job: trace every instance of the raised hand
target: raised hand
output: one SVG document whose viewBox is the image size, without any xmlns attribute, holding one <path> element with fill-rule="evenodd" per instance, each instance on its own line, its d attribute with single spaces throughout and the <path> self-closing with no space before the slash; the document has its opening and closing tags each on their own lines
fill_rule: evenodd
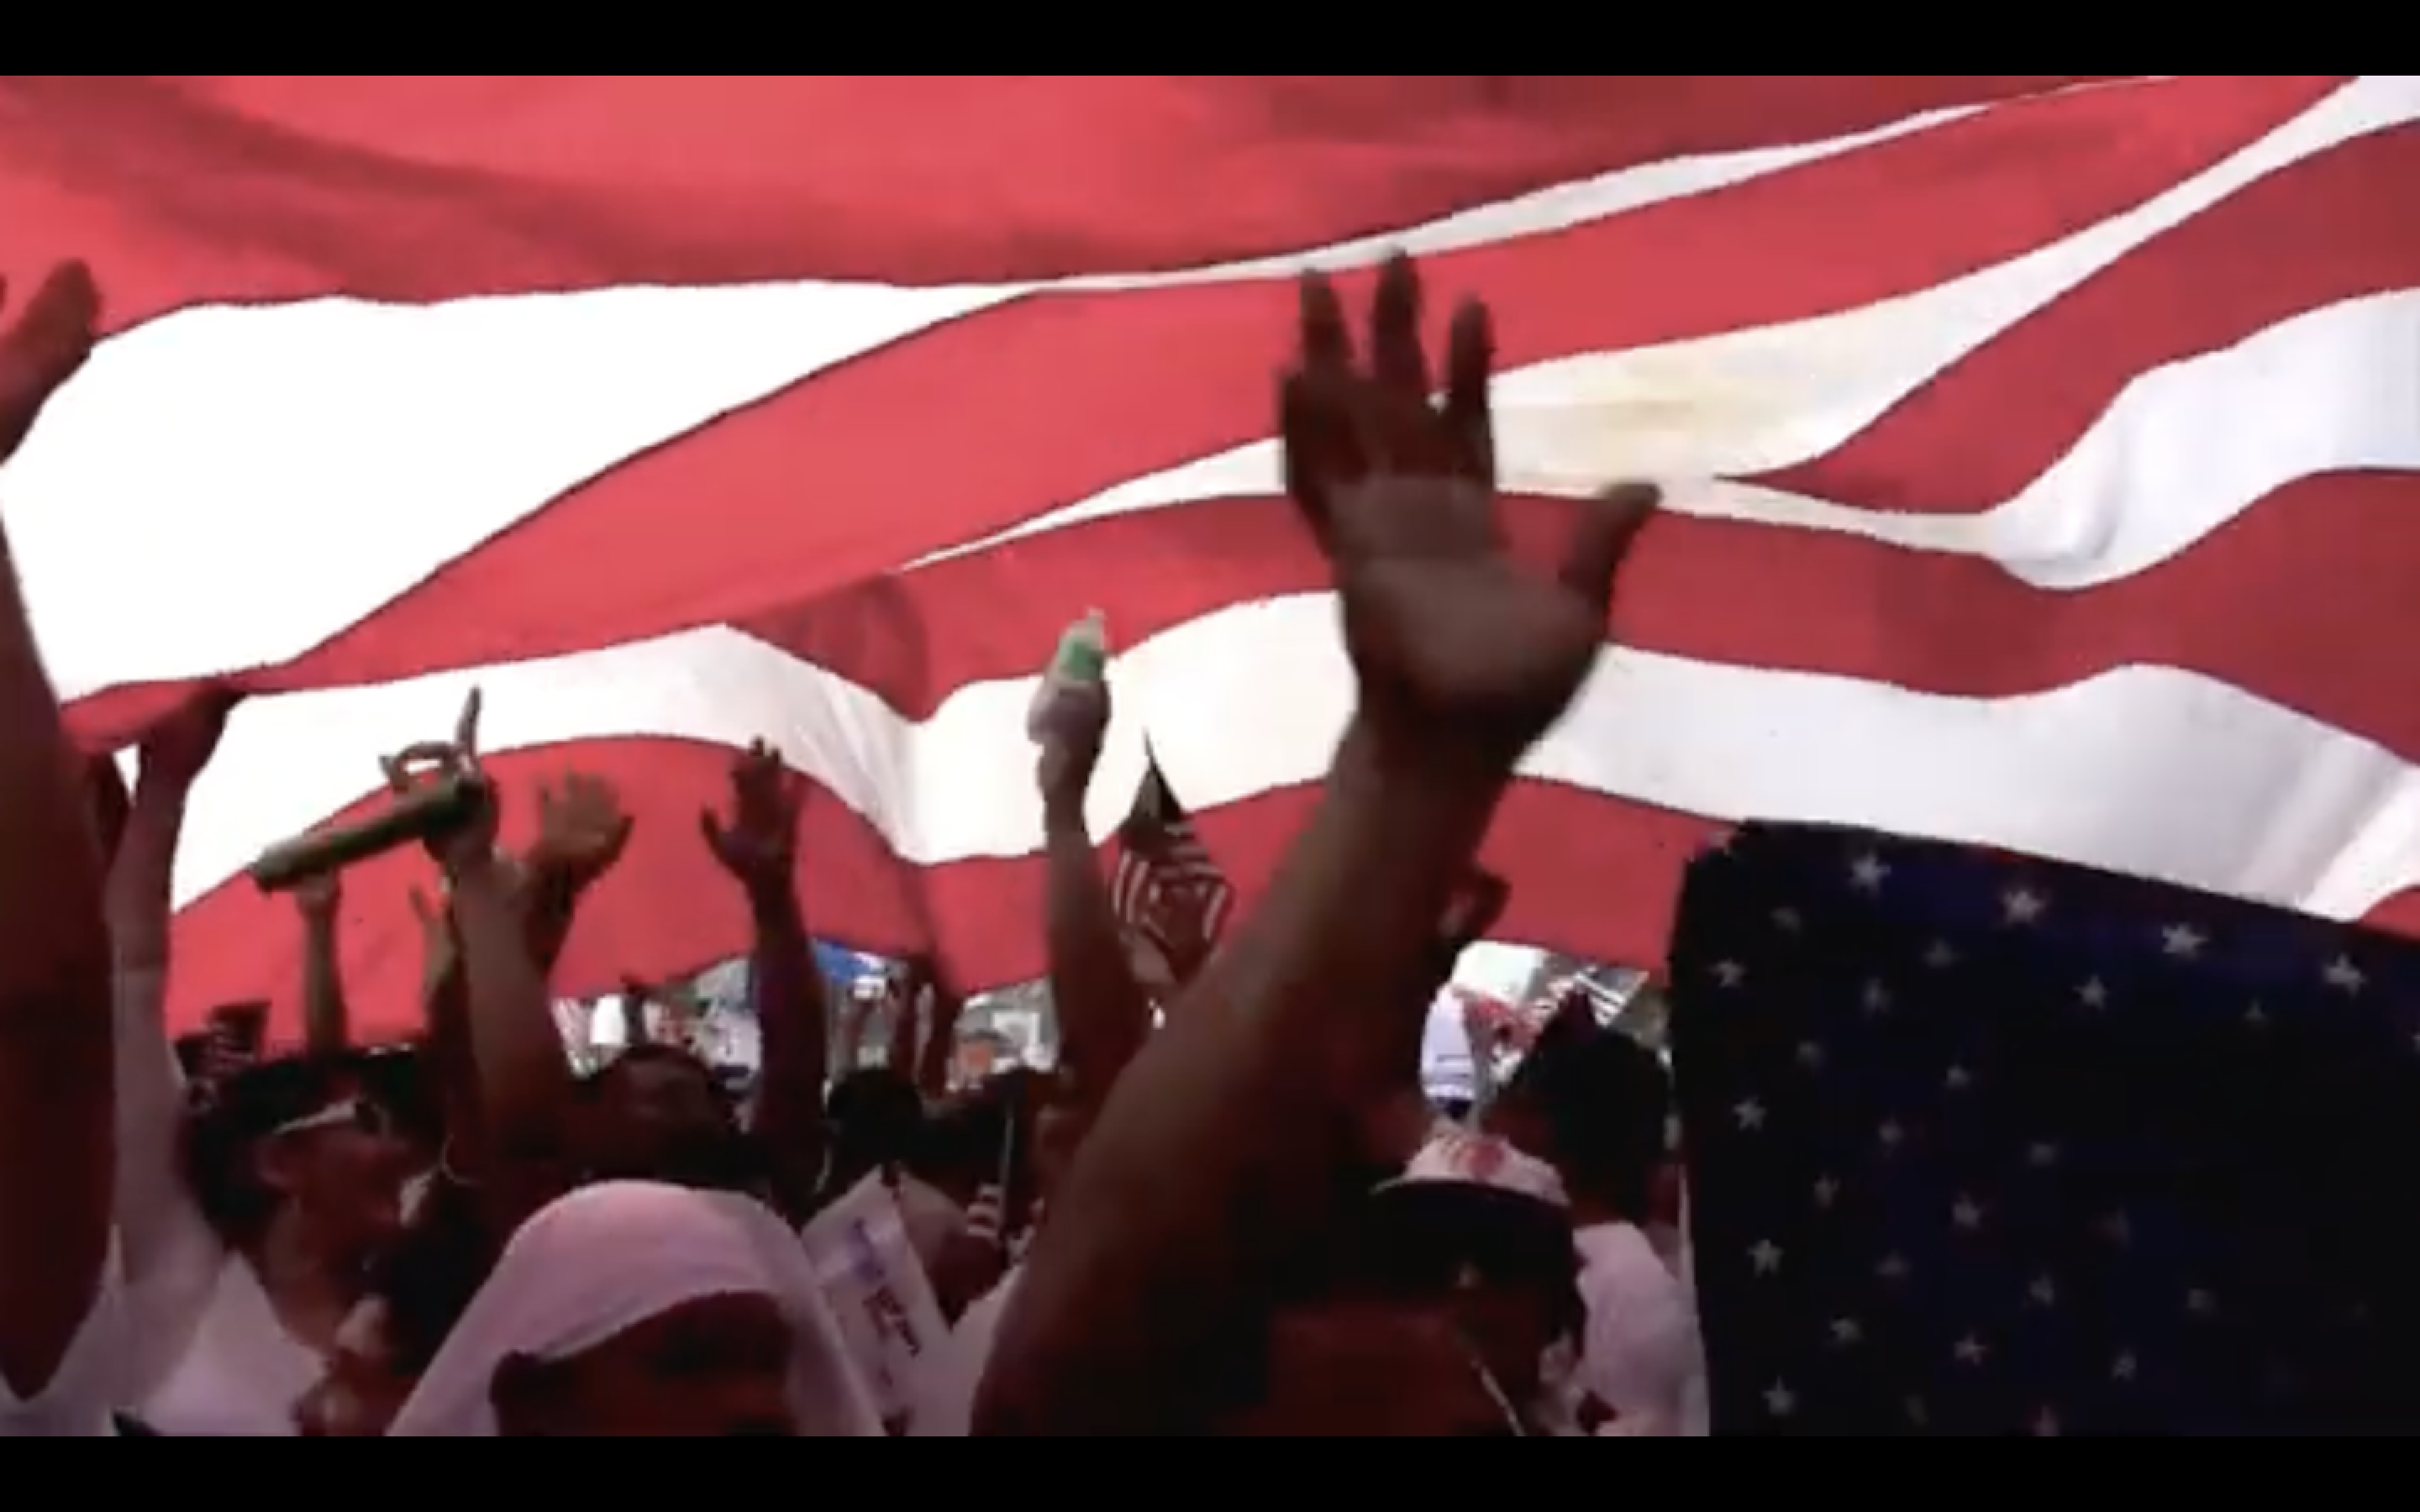
<svg viewBox="0 0 2420 1512">
<path fill-rule="evenodd" d="M 600 877 L 620 859 L 635 825 L 610 781 L 593 775 L 572 771 L 558 784 L 542 784 L 538 792 L 538 833 L 525 860 L 531 871 L 557 877 L 576 887 L 584 887 Z"/>
<path fill-rule="evenodd" d="M 488 788 L 479 762 L 478 728 L 483 703 L 481 691 L 474 687 L 467 695 L 450 741 L 421 742 L 380 760 L 380 767 L 391 792 L 398 795 L 409 795 L 425 776 L 440 779 L 459 779 L 478 783 L 484 795 L 467 822 L 432 838 L 427 843 L 431 855 L 451 873 L 495 857 L 501 813 L 491 788 Z"/>
<path fill-rule="evenodd" d="M 731 771 L 732 805 L 728 822 L 709 809 L 700 814 L 702 835 L 716 859 L 741 884 L 752 888 L 789 887 L 796 859 L 797 834 L 804 798 L 803 782 L 785 766 L 777 749 L 760 739 L 734 760 Z"/>
<path fill-rule="evenodd" d="M 85 364 L 95 346 L 101 307 L 100 293 L 86 267 L 72 261 L 54 270 L 0 336 L 0 461 L 4 461 L 22 445 L 47 402 Z M 7 289 L 0 284 L 0 308 L 5 308 Z"/>
<path fill-rule="evenodd" d="M 232 690 L 213 687 L 203 689 L 147 733 L 140 748 L 139 780 L 169 784 L 181 792 L 199 777 L 220 743 L 227 717 L 240 699 Z"/>
<path fill-rule="evenodd" d="M 1561 714 L 1601 651 L 1615 574 L 1659 498 L 1646 484 L 1616 487 L 1586 509 L 1559 572 L 1550 580 L 1527 572 L 1506 553 L 1495 509 L 1494 448 L 1488 394 L 1493 342 L 1484 306 L 1465 304 L 1451 325 L 1442 405 L 1433 405 L 1417 272 L 1400 257 L 1383 271 L 1371 316 L 1367 360 L 1357 360 L 1348 323 L 1331 285 L 1314 273 L 1302 282 L 1298 363 L 1284 378 L 1280 415 L 1288 486 L 1330 562 L 1342 607 L 1344 639 L 1359 680 L 1362 720 L 1406 756 L 1451 762 L 1481 777 L 1500 778 Z"/>
<path fill-rule="evenodd" d="M 418 742 L 395 754 L 380 758 L 380 769 L 391 792 L 399 795 L 409 793 L 421 776 L 477 775 L 479 768 L 479 726 L 483 709 L 483 693 L 474 686 L 468 694 L 458 715 L 451 740 Z"/>
</svg>

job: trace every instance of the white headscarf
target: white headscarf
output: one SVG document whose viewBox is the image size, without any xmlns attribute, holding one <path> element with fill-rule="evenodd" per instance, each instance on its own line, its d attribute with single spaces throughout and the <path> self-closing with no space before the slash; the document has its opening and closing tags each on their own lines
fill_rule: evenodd
<svg viewBox="0 0 2420 1512">
<path fill-rule="evenodd" d="M 780 1302 L 794 1326 L 793 1393 L 803 1430 L 815 1437 L 876 1437 L 883 1431 L 872 1396 L 850 1365 L 828 1304 L 795 1235 L 769 1210 L 745 1196 L 636 1182 L 607 1182 L 581 1189 L 544 1209 L 522 1226 L 388 1431 L 395 1437 L 493 1437 L 499 1432 L 490 1394 L 497 1368 L 515 1354 L 553 1361 L 578 1354 L 654 1316 L 700 1298 L 739 1294 L 767 1295 Z"/>
</svg>

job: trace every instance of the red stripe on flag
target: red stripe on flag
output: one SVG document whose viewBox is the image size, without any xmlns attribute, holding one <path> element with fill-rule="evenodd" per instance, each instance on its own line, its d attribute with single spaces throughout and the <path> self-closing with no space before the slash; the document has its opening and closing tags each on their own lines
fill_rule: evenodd
<svg viewBox="0 0 2420 1512">
<path fill-rule="evenodd" d="M 2305 310 L 2420 284 L 2420 207 L 2374 191 L 2377 184 L 2420 179 L 2420 128 L 2407 125 L 2352 140 L 2265 177 L 2119 260 L 2062 300 L 1959 363 L 1832 455 L 1761 480 L 1782 488 L 1873 509 L 1937 514 L 1978 513 L 1999 504 L 2034 482 L 2125 388 L 2157 366 L 2231 345 Z"/>
<path fill-rule="evenodd" d="M 1516 783 L 1500 808 L 1481 862 L 1513 884 L 1498 936 L 1658 969 L 1682 868 L 1707 846 L 1709 821 L 1555 784 Z M 630 881 L 608 883 L 588 901 L 558 969 L 557 985 L 611 983 L 626 972 L 658 977 L 695 969 L 701 940 L 725 950 L 743 948 L 748 929 L 743 904 L 678 816 L 718 797 L 727 783 L 728 753 L 710 747 L 632 739 L 509 753 L 491 764 L 506 787 L 518 792 L 574 763 L 659 799 L 666 821 L 640 826 L 624 864 Z M 1028 980 L 1041 973 L 1045 872 L 1037 858 L 988 859 L 919 870 L 905 867 L 859 816 L 818 793 L 811 799 L 802 845 L 801 890 L 817 931 L 873 949 L 906 952 L 939 943 L 979 981 Z M 171 1019 L 192 1025 L 215 1001 L 294 978 L 291 910 L 237 878 L 178 914 Z M 341 968 L 367 1036 L 406 1030 L 419 1022 L 420 941 L 406 895 L 427 882 L 425 860 L 397 854 L 349 873 Z M 1249 909 L 1319 796 L 1315 785 L 1278 791 L 1205 812 L 1195 821 L 1235 890 L 1230 911 Z M 2382 903 L 2377 918 L 2420 934 L 2420 894 L 2407 893 Z M 284 1040 L 299 1032 L 299 1009 L 281 998 L 276 1032 Z M 526 813 L 507 823 L 508 838 L 526 838 Z"/>
<path fill-rule="evenodd" d="M 84 255 L 101 269 L 121 321 L 201 299 L 275 300 L 338 292 L 418 301 L 520 289 L 845 277 L 934 284 L 1183 266 L 1259 255 L 1420 221 L 1551 183 L 1665 158 L 1827 139 L 1941 107 L 1982 103 L 2110 76 L 30 76 L 0 78 L 0 224 L 11 227 L 1 273 L 26 275 L 55 256 Z"/>
<path fill-rule="evenodd" d="M 1058 531 L 902 577 L 883 577 L 908 557 L 1263 433 L 1289 295 L 1279 283 L 1033 297 L 908 338 L 639 459 L 555 505 L 259 685 L 299 688 L 623 640 L 682 625 L 729 620 L 923 715 L 968 682 L 1029 673 L 1073 603 L 1100 603 L 1126 645 L 1225 606 L 1322 586 L 1324 573 L 1279 501 L 1218 501 Z M 2290 484 L 2164 565 L 2083 593 L 2041 593 L 1978 559 L 1887 548 L 1847 534 L 1670 517 L 1651 533 L 1621 600 L 1620 639 L 1646 650 L 1950 693 L 2038 692 L 2132 661 L 2191 667 L 2412 751 L 2420 732 L 2361 649 L 2399 631 L 2420 535 L 2403 523 L 2411 485 L 2401 475 L 2314 477 Z M 1962 275 L 2119 211 L 2226 155 L 2332 87 L 2332 79 L 2196 77 L 2028 103 L 1769 178 L 1575 229 L 1434 258 L 1436 292 L 1485 291 L 1503 311 L 1508 363 L 1607 349 L 1856 305 Z M 1775 482 L 1856 508 L 1973 513 L 2040 477 L 2143 371 L 2227 345 L 2309 306 L 2416 282 L 2420 222 L 2373 189 L 2413 164 L 2407 129 L 2286 169 L 2150 244 L 1964 361 L 1845 447 Z M 551 266 L 576 285 L 649 261 L 862 253 L 879 238 L 933 238 L 927 256 L 1041 259 L 1166 250 L 1170 224 L 1085 236 L 1063 205 L 1020 247 L 995 224 L 950 243 L 969 198 L 861 228 L 772 230 L 763 177 L 789 169 L 751 157 L 733 177 L 639 163 L 622 208 L 683 181 L 705 202 L 696 219 L 564 228 L 597 183 L 551 204 L 563 219 L 403 268 L 391 244 L 294 260 L 309 237 L 430 226 L 462 211 L 451 193 L 477 143 L 434 131 L 339 194 L 319 169 L 270 172 L 240 216 L 253 247 L 201 234 L 187 273 L 276 287 L 380 286 Z M 676 971 L 744 938 L 744 920 L 683 821 L 724 781 L 721 751 L 659 741 L 609 740 L 503 755 L 498 774 L 520 790 L 569 760 L 604 768 L 646 806 L 626 872 L 599 891 L 565 962 L 565 985 Z M 1707 834 L 1707 821 L 1539 781 L 1513 790 L 1485 859 L 1515 885 L 1505 934 L 1646 964 L 1659 949 L 1672 877 Z M 812 807 L 802 881 L 818 929 L 877 949 L 941 948 L 967 980 L 1001 980 L 1039 970 L 1040 869 L 1026 858 L 904 868 L 864 821 L 821 794 Z M 179 919 L 178 1012 L 292 979 L 290 919 L 240 887 L 226 887 Z M 423 863 L 400 856 L 364 869 L 345 963 L 366 1022 L 410 1022 L 419 963 L 401 889 Z M 1355 198 L 1375 219 L 1349 224 L 1290 189 L 1196 211 L 1210 255 L 1288 247 L 1468 201 Z M 1295 787 L 1207 811 L 1198 822 L 1240 892 L 1211 895 L 1218 909 L 1255 893 L 1313 795 Z M 1540 139 L 1514 154 L 1466 119 L 1459 137 L 1419 142 L 1372 180 L 1467 157 L 1418 193 L 1509 173 L 1572 177 L 1623 159 L 1568 163 Z M 1287 97 L 1318 103 L 1306 162 L 1397 96 L 1369 80 Z M 104 239 L 153 236 L 162 207 L 129 189 Z M 103 697 L 74 711 L 87 732 L 131 729 L 142 700 Z M 1535 549 L 1563 506 L 1521 501 L 1508 512 L 1518 545 Z M 488 202 L 563 181 L 560 164 L 519 162 Z M 752 243 L 711 212 L 739 204 L 738 181 L 759 194 Z M 209 104 L 272 85 L 202 81 L 184 103 Z M 168 285 L 136 255 L 135 307 Z M 0 215 L 24 181 L 15 162 L 0 168 Z M 105 171 L 79 180 L 93 196 L 116 193 Z M 95 122 L 104 146 L 132 116 Z"/>
<path fill-rule="evenodd" d="M 295 662 L 240 679 L 261 691 L 391 680 L 436 668 L 556 655 L 706 623 L 776 619 L 815 596 L 1031 517 L 1044 508 L 1266 433 L 1268 372 L 1283 347 L 1294 295 L 1281 280 L 1032 298 L 923 332 L 635 458 L 503 534 Z M 2325 92 L 2310 79 L 2193 78 L 2036 100 L 1709 194 L 1671 201 L 1564 232 L 1431 258 L 1430 280 L 1440 300 L 1470 292 L 1497 300 L 1504 365 L 1637 346 L 1851 307 L 1920 289 L 2036 247 L 2133 206 L 2226 156 Z M 163 705 L 156 696 L 79 706 L 78 728 L 91 740 L 119 737 Z M 2008 162 L 2030 162 L 2054 193 L 2011 193 Z M 928 432 L 950 440 L 902 466 L 902 438 Z M 857 655 L 876 661 L 916 647 L 874 638 Z M 1769 256 L 1776 237 L 1792 246 L 1786 262 Z"/>
</svg>

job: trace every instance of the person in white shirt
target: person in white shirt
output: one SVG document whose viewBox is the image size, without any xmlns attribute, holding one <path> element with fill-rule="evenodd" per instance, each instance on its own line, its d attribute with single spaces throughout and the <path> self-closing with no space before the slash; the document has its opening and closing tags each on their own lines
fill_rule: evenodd
<svg viewBox="0 0 2420 1512">
<path fill-rule="evenodd" d="M 330 1054 L 251 1068 L 191 1099 L 168 1037 L 166 1019 L 170 880 L 188 795 L 214 750 L 231 704 L 208 696 L 193 701 L 146 736 L 131 814 L 109 876 L 108 913 L 116 963 L 116 1211 L 132 1350 L 118 1408 L 163 1436 L 279 1437 L 296 1434 L 295 1404 L 321 1380 L 344 1321 L 365 1296 L 372 1262 L 402 1231 L 404 1189 L 418 1161 L 363 1077 L 366 1057 Z"/>
<path fill-rule="evenodd" d="M 128 1241 L 143 1238 L 142 1269 L 130 1271 L 128 1300 L 136 1340 L 127 1408 L 145 1426 L 164 1436 L 282 1437 L 298 1433 L 295 1406 L 324 1376 L 345 1323 L 366 1295 L 374 1262 L 403 1233 L 405 1187 L 415 1159 L 348 1059 L 300 1058 L 255 1068 L 217 1089 L 215 1102 L 192 1119 L 181 1162 L 129 1187 L 128 1196 L 150 1206 Z"/>
<path fill-rule="evenodd" d="M 1594 1029 L 1541 1047 L 1491 1114 L 1491 1122 L 1521 1146 L 1556 1165 L 1569 1194 L 1581 1265 L 1578 1287 L 1587 1316 L 1578 1381 L 1585 1393 L 1582 1411 L 1592 1427 L 1629 1436 L 1680 1435 L 1692 1429 L 1691 1399 L 1699 1353 L 1696 1315 L 1684 1282 L 1658 1253 L 1647 1231 L 1666 1158 L 1669 1080 L 1654 1055 L 1617 1030 Z"/>
</svg>

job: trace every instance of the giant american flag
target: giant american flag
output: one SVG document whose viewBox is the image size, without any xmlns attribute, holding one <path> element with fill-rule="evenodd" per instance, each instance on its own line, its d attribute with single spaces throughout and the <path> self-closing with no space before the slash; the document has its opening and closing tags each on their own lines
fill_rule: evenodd
<svg viewBox="0 0 2420 1512">
<path fill-rule="evenodd" d="M 2155 882 L 1847 829 L 1751 825 L 1690 868 L 1671 953 L 1675 1068 L 1686 1128 L 1694 1273 L 1704 1322 L 1714 1431 L 1730 1435 L 2404 1435 L 2420 1423 L 2410 1362 L 2420 1336 L 2420 1228 L 2404 1220 L 2420 1101 L 2420 947 L 2377 933 Z"/>
<path fill-rule="evenodd" d="M 494 768 L 512 787 L 577 763 L 621 783 L 641 825 L 564 958 L 564 991 L 684 969 L 737 945 L 745 919 L 694 833 L 736 745 L 764 734 L 817 786 L 799 863 L 815 928 L 865 948 L 937 949 L 970 984 L 1037 970 L 1041 825 L 1022 721 L 1033 674 L 1069 617 L 1101 608 L 1117 640 L 1117 710 L 1091 817 L 1106 837 L 1153 750 L 1248 905 L 1311 801 L 1352 699 L 1321 562 L 1282 502 L 1271 415 L 1297 270 L 1325 266 L 1355 285 L 1391 248 L 1421 255 L 1433 291 L 1491 301 L 1499 325 L 1498 440 L 1516 541 L 1551 534 L 1561 501 L 1620 474 L 1663 481 L 1671 504 L 1627 575 L 1611 654 L 1504 806 L 1483 860 L 1514 886 L 1502 934 L 1610 959 L 1660 954 L 1679 862 L 1715 825 L 1747 815 L 1857 823 L 2070 857 L 2349 918 L 2390 903 L 2420 869 L 2420 711 L 2401 652 L 2415 625 L 2420 384 L 2420 80 L 2408 76 L 9 76 L 0 79 L 0 263 L 24 285 L 53 257 L 85 256 L 111 298 L 112 338 L 0 480 L 42 644 L 79 733 L 97 746 L 130 738 L 180 684 L 228 673 L 254 692 L 196 795 L 178 866 L 176 1011 L 289 988 L 299 932 L 240 876 L 256 848 L 368 799 L 378 752 L 445 732 L 468 686 L 485 687 Z M 349 887 L 344 966 L 370 1027 L 404 1021 L 418 980 L 409 856 L 367 866 Z"/>
</svg>

